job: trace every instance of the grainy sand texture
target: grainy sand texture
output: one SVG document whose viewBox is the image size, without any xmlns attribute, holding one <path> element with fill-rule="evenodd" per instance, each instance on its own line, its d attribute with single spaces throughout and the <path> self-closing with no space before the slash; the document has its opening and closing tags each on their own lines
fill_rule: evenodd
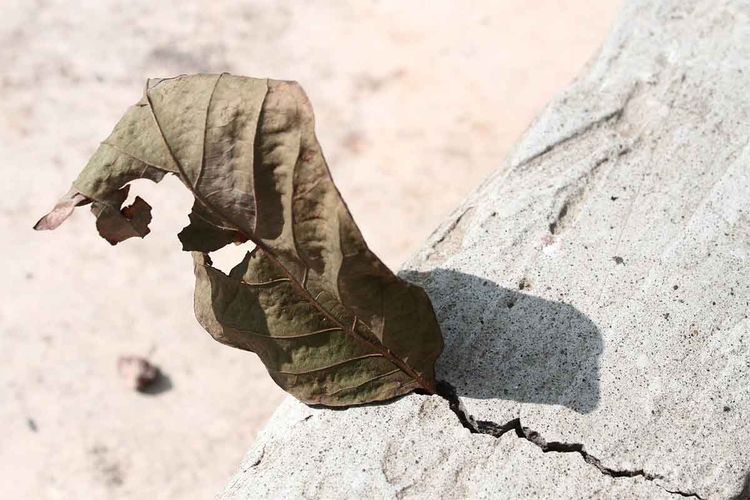
<svg viewBox="0 0 750 500">
<path fill-rule="evenodd" d="M 173 177 L 157 185 L 138 183 L 133 190 L 154 205 L 152 235 L 112 247 L 97 236 L 89 210 L 82 208 L 56 232 L 35 233 L 30 228 L 65 190 L 126 108 L 139 99 L 146 78 L 198 72 L 219 72 L 299 80 L 316 109 L 318 135 L 335 179 L 372 249 L 395 269 L 484 176 L 501 166 L 510 146 L 545 102 L 577 74 L 601 42 L 617 9 L 619 1 L 476 1 L 358 1 L 354 2 L 222 1 L 3 0 L 0 10 L 0 216 L 4 270 L 0 312 L 0 476 L 0 498 L 204 499 L 219 491 L 282 396 L 254 355 L 217 344 L 197 325 L 192 312 L 193 279 L 190 256 L 181 252 L 175 234 L 185 225 L 192 199 Z M 117 377 L 117 358 L 122 355 L 146 355 L 167 376 L 152 394 L 136 394 Z"/>
</svg>

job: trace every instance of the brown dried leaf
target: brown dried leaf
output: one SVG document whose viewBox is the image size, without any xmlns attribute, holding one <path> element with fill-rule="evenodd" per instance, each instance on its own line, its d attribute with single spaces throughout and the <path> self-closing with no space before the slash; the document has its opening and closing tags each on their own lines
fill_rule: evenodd
<svg viewBox="0 0 750 500">
<path fill-rule="evenodd" d="M 74 188 L 96 202 L 98 223 L 109 228 L 103 232 L 116 241 L 123 236 L 122 224 L 142 236 L 145 210 L 140 206 L 131 214 L 119 212 L 123 187 L 133 179 L 145 177 L 157 181 L 166 173 L 176 173 L 196 198 L 189 224 L 179 235 L 185 250 L 192 250 L 196 278 L 195 311 L 200 324 L 218 341 L 258 353 L 275 382 L 304 402 L 340 406 L 387 399 L 419 389 L 435 393 L 434 364 L 444 345 L 429 298 L 422 289 L 398 278 L 369 250 L 331 178 L 315 135 L 313 113 L 307 97 L 297 83 L 221 75 L 192 75 L 148 82 L 142 100 L 129 109 L 74 183 Z M 231 242 L 250 240 L 257 246 L 227 275 L 212 266 L 208 253 Z"/>
</svg>

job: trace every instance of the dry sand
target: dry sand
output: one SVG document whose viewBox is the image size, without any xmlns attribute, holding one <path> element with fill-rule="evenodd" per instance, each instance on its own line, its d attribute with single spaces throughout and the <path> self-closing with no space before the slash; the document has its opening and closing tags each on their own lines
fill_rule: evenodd
<svg viewBox="0 0 750 500">
<path fill-rule="evenodd" d="M 191 306 L 193 282 L 189 255 L 181 253 L 175 234 L 186 222 L 191 196 L 171 178 L 157 186 L 139 184 L 136 190 L 155 207 L 151 234 L 144 240 L 130 240 L 113 248 L 96 235 L 92 217 L 84 208 L 55 233 L 33 233 L 30 226 L 64 191 L 125 109 L 139 98 L 146 77 L 208 71 L 299 80 L 316 106 L 318 134 L 336 180 L 371 247 L 394 269 L 485 174 L 499 167 L 513 141 L 555 91 L 574 77 L 602 40 L 619 1 L 513 1 L 445 2 L 161 1 L 54 1 L 3 0 L 0 19 L 0 123 L 2 259 L 7 265 L 0 302 L 0 402 L 0 498 L 209 498 L 222 486 L 282 396 L 255 356 L 216 344 L 196 323 Z M 116 376 L 116 359 L 121 354 L 148 355 L 170 378 L 158 394 L 142 395 L 127 389 Z"/>
</svg>

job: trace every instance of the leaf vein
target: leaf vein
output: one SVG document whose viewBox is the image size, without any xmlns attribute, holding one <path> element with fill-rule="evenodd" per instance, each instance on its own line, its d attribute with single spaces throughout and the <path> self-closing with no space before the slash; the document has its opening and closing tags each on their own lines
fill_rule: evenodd
<svg viewBox="0 0 750 500">
<path fill-rule="evenodd" d="M 201 158 L 201 162 L 199 168 L 193 187 L 196 189 L 201 181 L 205 167 L 205 158 L 206 142 L 208 126 L 208 120 L 212 102 L 217 87 L 222 77 L 225 73 L 220 73 L 215 82 L 210 94 L 206 108 L 204 124 Z"/>
<path fill-rule="evenodd" d="M 227 325 L 228 327 L 241 333 L 263 338 L 278 340 L 289 340 L 310 337 L 334 331 L 341 331 L 343 334 L 343 329 L 339 327 L 335 327 L 318 330 L 301 334 L 287 335 L 268 335 Z"/>
<path fill-rule="evenodd" d="M 351 358 L 329 365 L 313 369 L 301 371 L 302 372 L 290 372 L 275 370 L 268 370 L 271 372 L 284 375 L 306 375 L 338 367 L 358 361 L 369 358 L 382 357 L 386 357 L 380 353 L 373 353 L 353 358 Z"/>
<path fill-rule="evenodd" d="M 284 282 L 288 282 L 292 281 L 288 278 L 279 278 L 263 282 L 257 282 L 253 283 L 242 280 L 239 281 L 244 285 L 255 287 L 266 286 Z"/>
<path fill-rule="evenodd" d="M 101 144 L 105 145 L 114 149 L 120 153 L 144 164 L 150 167 L 156 168 L 165 172 L 171 173 L 171 171 L 165 167 L 151 163 L 135 155 L 112 143 L 106 141 L 102 141 Z"/>
<path fill-rule="evenodd" d="M 379 379 L 384 378 L 393 374 L 402 371 L 397 368 L 393 370 L 373 377 L 359 384 L 353 386 L 345 387 L 336 390 L 332 392 L 327 394 L 327 396 L 334 396 L 342 392 L 349 390 L 357 389 L 369 383 Z"/>
</svg>

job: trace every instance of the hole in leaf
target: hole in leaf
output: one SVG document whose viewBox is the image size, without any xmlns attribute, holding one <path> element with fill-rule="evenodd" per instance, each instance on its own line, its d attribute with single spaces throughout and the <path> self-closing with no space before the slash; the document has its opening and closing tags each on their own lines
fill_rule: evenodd
<svg viewBox="0 0 750 500">
<path fill-rule="evenodd" d="M 246 254 L 254 249 L 255 245 L 249 241 L 240 245 L 232 244 L 227 245 L 220 249 L 209 254 L 212 262 L 212 267 L 217 269 L 228 275 L 233 268 L 242 261 Z"/>
<path fill-rule="evenodd" d="M 157 234 L 174 242 L 174 237 L 187 223 L 187 215 L 190 211 L 194 201 L 192 194 L 184 188 L 181 181 L 174 175 L 166 175 L 158 184 L 146 179 L 136 179 L 128 184 L 129 188 L 127 200 L 123 203 L 123 207 L 130 206 L 138 195 L 152 206 L 153 219 L 150 226 L 152 232 L 149 238 L 154 238 Z M 180 245 L 179 240 L 175 245 Z"/>
</svg>

